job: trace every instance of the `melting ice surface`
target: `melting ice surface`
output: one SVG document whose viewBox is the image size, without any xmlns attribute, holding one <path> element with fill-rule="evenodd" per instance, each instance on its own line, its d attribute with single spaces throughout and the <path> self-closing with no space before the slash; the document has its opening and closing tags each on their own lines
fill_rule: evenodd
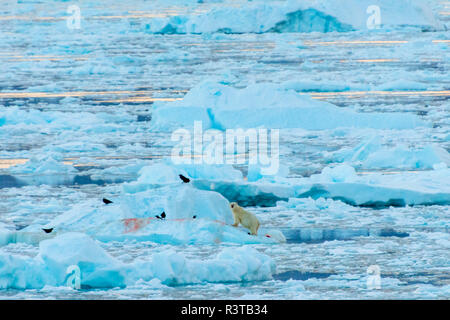
<svg viewBox="0 0 450 320">
<path fill-rule="evenodd" d="M 377 298 L 450 298 L 449 260 L 450 168 L 448 14 L 448 6 L 437 1 L 183 1 L 110 1 L 106 7 L 102 1 L 89 0 L 81 5 L 81 29 L 67 29 L 67 2 L 59 1 L 2 2 L 0 8 L 18 18 L 10 20 L 7 12 L 0 16 L 0 101 L 0 298 L 241 298 L 260 299 Z M 181 128 L 191 131 L 195 121 L 202 121 L 204 130 L 263 128 L 280 129 L 280 171 L 268 176 L 259 165 L 174 165 L 170 160 L 172 131 Z M 250 236 L 244 228 L 231 227 L 230 201 L 235 201 L 257 215 L 262 225 L 258 237 Z M 378 290 L 367 290 L 367 270 L 372 264 L 380 267 L 382 288 Z M 69 267 L 78 266 L 81 276 L 81 291 L 67 287 Z M 377 4 L 381 13 L 380 24 L 370 30 L 367 8 Z M 189 177 L 191 182 L 185 185 L 177 175 Z M 106 205 L 101 201 L 104 196 L 114 202 Z"/>
</svg>

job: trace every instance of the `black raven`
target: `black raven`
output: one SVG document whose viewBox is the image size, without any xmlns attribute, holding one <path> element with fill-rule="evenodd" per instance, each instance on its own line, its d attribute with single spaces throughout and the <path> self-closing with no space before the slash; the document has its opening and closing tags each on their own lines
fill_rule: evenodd
<svg viewBox="0 0 450 320">
<path fill-rule="evenodd" d="M 158 219 L 165 219 L 166 215 L 164 211 L 161 213 L 161 216 L 159 215 L 154 216 Z"/>
<path fill-rule="evenodd" d="M 186 177 L 181 174 L 179 176 L 181 180 L 185 183 L 189 183 L 190 181 L 190 179 Z"/>
</svg>

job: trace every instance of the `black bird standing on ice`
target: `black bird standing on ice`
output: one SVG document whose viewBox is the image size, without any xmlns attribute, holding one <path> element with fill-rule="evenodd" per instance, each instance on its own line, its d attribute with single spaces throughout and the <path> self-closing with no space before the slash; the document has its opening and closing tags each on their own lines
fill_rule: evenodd
<svg viewBox="0 0 450 320">
<path fill-rule="evenodd" d="M 190 179 L 186 177 L 181 174 L 179 176 L 181 180 L 185 183 L 189 183 L 190 181 Z"/>
<path fill-rule="evenodd" d="M 108 204 L 113 203 L 113 202 L 105 198 L 103 198 L 103 203 L 107 205 Z"/>
<path fill-rule="evenodd" d="M 162 219 L 161 220 L 166 218 L 166 215 L 164 211 L 161 213 L 161 216 L 158 215 L 154 216 L 158 219 Z"/>
</svg>

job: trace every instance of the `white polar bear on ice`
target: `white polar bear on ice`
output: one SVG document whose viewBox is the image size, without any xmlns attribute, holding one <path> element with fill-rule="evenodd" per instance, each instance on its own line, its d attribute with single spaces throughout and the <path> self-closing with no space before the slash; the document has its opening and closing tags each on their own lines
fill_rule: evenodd
<svg viewBox="0 0 450 320">
<path fill-rule="evenodd" d="M 235 202 L 232 202 L 230 205 L 234 218 L 234 222 L 233 226 L 236 227 L 240 224 L 244 227 L 250 230 L 252 235 L 257 235 L 258 227 L 259 229 L 260 224 L 258 220 L 255 215 L 245 210 L 241 207 Z"/>
</svg>

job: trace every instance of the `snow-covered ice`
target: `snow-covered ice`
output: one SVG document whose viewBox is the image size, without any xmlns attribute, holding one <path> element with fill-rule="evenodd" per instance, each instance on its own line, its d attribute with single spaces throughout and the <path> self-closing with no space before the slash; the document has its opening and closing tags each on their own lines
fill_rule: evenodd
<svg viewBox="0 0 450 320">
<path fill-rule="evenodd" d="M 244 7 L 234 7 L 216 8 L 210 11 L 191 16 L 175 16 L 157 19 L 146 25 L 148 32 L 168 34 L 177 33 L 203 33 L 214 32 L 237 33 L 291 32 L 341 32 L 367 29 L 366 12 L 370 6 L 377 6 L 385 14 L 382 26 L 387 29 L 408 26 L 423 28 L 442 28 L 441 24 L 437 21 L 428 7 L 426 1 L 408 1 L 402 0 L 398 1 L 376 0 L 350 1 L 346 0 L 328 1 L 309 0 L 300 2 L 296 1 L 283 1 L 268 3 L 260 1 L 248 4 Z"/>
<path fill-rule="evenodd" d="M 286 89 L 282 84 L 260 84 L 252 85 L 244 89 L 239 89 L 206 80 L 187 93 L 184 99 L 179 101 L 154 104 L 154 128 L 161 130 L 180 127 L 194 127 L 194 121 L 201 121 L 205 129 L 263 128 L 301 128 L 309 130 L 321 130 L 342 127 L 387 129 L 410 129 L 428 125 L 414 115 L 379 113 L 359 113 L 341 108 L 326 102 L 316 101 L 307 96 L 301 96 L 293 90 Z"/>
<path fill-rule="evenodd" d="M 422 148 L 415 148 L 414 146 L 400 145 L 393 147 L 389 147 L 383 146 L 382 139 L 378 135 L 367 139 L 354 148 L 349 149 L 345 148 L 335 153 L 330 156 L 330 161 L 351 163 L 356 166 L 366 169 L 395 168 L 398 169 L 433 169 L 435 165 L 445 164 L 450 167 L 450 154 L 443 148 L 438 145 L 431 144 L 427 145 Z"/>
<path fill-rule="evenodd" d="M 106 288 L 123 287 L 134 284 L 138 281 L 150 281 L 157 278 L 164 284 L 172 285 L 191 284 L 207 282 L 236 282 L 270 280 L 275 270 L 275 265 L 271 258 L 250 247 L 242 247 L 234 249 L 227 248 L 218 253 L 216 258 L 207 261 L 197 260 L 188 260 L 180 254 L 173 251 L 168 251 L 154 254 L 152 259 L 137 259 L 131 263 L 123 263 L 110 255 L 88 236 L 81 233 L 66 233 L 51 239 L 40 241 L 38 256 L 32 258 L 3 253 L 0 256 L 0 272 L 2 276 L 0 282 L 0 289 L 28 289 L 35 288 L 40 289 L 46 286 L 64 286 L 70 273 L 68 269 L 72 266 L 79 266 L 81 276 L 81 285 L 85 288 Z"/>
<path fill-rule="evenodd" d="M 268 179 L 263 176 L 258 180 L 253 182 L 242 181 L 213 183 L 207 180 L 198 180 L 193 182 L 195 186 L 202 189 L 210 190 L 212 185 L 217 192 L 219 192 L 230 200 L 243 202 L 252 204 L 259 201 L 258 196 L 267 200 L 285 199 L 291 197 L 299 197 L 328 198 L 344 201 L 353 205 L 373 206 L 406 205 L 422 205 L 437 204 L 448 205 L 450 201 L 449 169 L 445 163 L 437 164 L 432 171 L 406 172 L 400 172 L 396 174 L 389 174 L 373 172 L 369 174 L 357 174 L 354 167 L 346 164 L 342 164 L 325 167 L 321 173 L 302 178 L 269 177 Z"/>
<path fill-rule="evenodd" d="M 449 260 L 450 184 L 449 31 L 448 5 L 436 0 L 319 0 L 297 1 L 227 0 L 109 1 L 87 0 L 79 3 L 82 17 L 80 29 L 68 29 L 67 1 L 3 1 L 0 5 L 0 267 L 0 299 L 42 298 L 71 299 L 178 299 L 183 298 L 222 299 L 450 299 Z M 192 130 L 196 121 L 202 121 L 202 129 L 220 133 L 228 129 L 279 129 L 279 172 L 267 175 L 260 164 L 236 163 L 209 164 L 201 163 L 174 163 L 170 158 L 175 144 L 170 135 L 176 129 Z M 261 220 L 259 236 L 251 236 L 244 227 L 232 228 L 233 217 L 228 204 L 235 200 Z M 381 271 L 381 290 L 367 288 L 368 267 L 377 265 Z M 81 291 L 67 287 L 73 268 L 81 270 Z M 191 179 L 184 184 L 179 174 Z M 104 205 L 102 197 L 113 201 Z"/>
</svg>

